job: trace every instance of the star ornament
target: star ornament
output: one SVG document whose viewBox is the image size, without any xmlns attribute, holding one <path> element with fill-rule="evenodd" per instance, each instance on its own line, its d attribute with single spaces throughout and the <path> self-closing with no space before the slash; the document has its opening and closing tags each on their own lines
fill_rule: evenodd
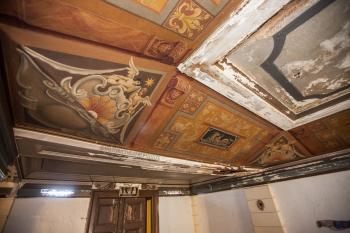
<svg viewBox="0 0 350 233">
<path fill-rule="evenodd" d="M 151 87 L 154 83 L 154 79 L 150 78 L 149 78 L 145 81 L 145 85 L 148 87 Z"/>
</svg>

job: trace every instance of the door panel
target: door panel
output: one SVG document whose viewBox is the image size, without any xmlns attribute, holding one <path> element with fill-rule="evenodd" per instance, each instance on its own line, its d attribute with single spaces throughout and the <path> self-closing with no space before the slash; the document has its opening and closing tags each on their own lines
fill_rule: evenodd
<svg viewBox="0 0 350 233">
<path fill-rule="evenodd" d="M 121 225 L 122 229 L 121 233 L 145 233 L 146 229 L 146 199 L 144 198 L 123 198 L 122 201 L 124 209 L 123 220 Z"/>
<path fill-rule="evenodd" d="M 93 221 L 94 222 L 92 231 L 89 232 L 96 233 L 115 233 L 118 226 L 117 223 L 118 216 L 120 211 L 120 206 L 119 199 L 110 197 L 111 198 L 102 198 L 98 197 L 94 200 L 96 204 L 95 209 L 95 213 Z"/>
<path fill-rule="evenodd" d="M 97 192 L 94 193 L 89 226 L 88 233 L 146 233 L 146 198 L 119 198 L 117 193 L 109 193 Z"/>
</svg>

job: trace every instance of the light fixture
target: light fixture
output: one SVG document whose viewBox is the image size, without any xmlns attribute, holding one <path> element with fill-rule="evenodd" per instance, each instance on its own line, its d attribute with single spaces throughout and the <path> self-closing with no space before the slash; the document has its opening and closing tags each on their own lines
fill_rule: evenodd
<svg viewBox="0 0 350 233">
<path fill-rule="evenodd" d="M 74 191 L 70 190 L 64 190 L 48 189 L 41 189 L 41 193 L 43 196 L 58 197 L 65 197 L 70 196 L 74 194 Z"/>
</svg>

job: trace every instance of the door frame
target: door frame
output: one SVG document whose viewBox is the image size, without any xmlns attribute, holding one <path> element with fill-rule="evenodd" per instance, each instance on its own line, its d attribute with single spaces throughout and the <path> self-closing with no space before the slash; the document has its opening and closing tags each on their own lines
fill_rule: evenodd
<svg viewBox="0 0 350 233">
<path fill-rule="evenodd" d="M 133 198 L 151 198 L 152 200 L 152 220 L 151 218 L 152 226 L 152 233 L 159 233 L 159 194 L 158 190 L 140 190 L 140 191 L 138 196 Z M 85 230 L 85 233 L 89 233 L 89 229 L 93 226 L 91 225 L 92 221 L 91 221 L 93 217 L 95 217 L 93 210 L 93 202 L 97 194 L 102 195 L 106 197 L 127 198 L 129 197 L 119 197 L 119 190 L 113 190 L 109 191 L 103 190 L 92 190 L 90 198 L 89 208 L 87 218 Z"/>
</svg>

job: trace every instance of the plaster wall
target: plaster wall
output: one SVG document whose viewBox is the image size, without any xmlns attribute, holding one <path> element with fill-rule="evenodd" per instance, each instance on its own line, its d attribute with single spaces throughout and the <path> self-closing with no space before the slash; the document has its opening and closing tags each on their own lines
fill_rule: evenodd
<svg viewBox="0 0 350 233">
<path fill-rule="evenodd" d="M 350 171 L 336 173 L 274 183 L 269 186 L 285 232 L 290 233 L 330 233 L 334 231 L 324 228 L 317 228 L 315 222 L 322 219 L 350 220 Z M 226 191 L 189 197 L 160 197 L 159 204 L 160 233 L 255 233 L 246 197 L 242 188 Z M 32 233 L 84 233 L 90 198 L 17 198 L 14 203 L 3 233 L 17 233 L 21 232 Z M 344 230 L 343 233 L 350 233 L 350 230 Z"/>
<path fill-rule="evenodd" d="M 5 227 L 4 233 L 18 233 L 22 232 L 29 233 L 84 233 L 86 220 L 90 199 L 88 198 L 19 198 L 14 201 L 12 209 Z"/>
<path fill-rule="evenodd" d="M 192 197 L 192 203 L 194 216 L 194 220 L 196 233 L 254 233 L 253 223 L 250 214 L 246 197 L 244 191 L 241 189 L 232 190 L 195 196 Z"/>
<path fill-rule="evenodd" d="M 193 218 L 192 206 L 191 197 L 187 196 L 183 197 L 159 197 L 159 221 L 160 233 L 195 233 L 194 229 Z"/>
<path fill-rule="evenodd" d="M 298 179 L 270 184 L 270 190 L 275 201 L 276 206 L 279 210 L 280 217 L 286 233 L 330 233 L 335 231 L 325 228 L 318 228 L 316 225 L 316 221 L 325 219 L 346 220 L 350 220 L 350 171 L 341 172 Z M 346 233 L 350 233 L 350 229 L 339 232 Z"/>
<path fill-rule="evenodd" d="M 88 198 L 17 198 L 14 203 L 12 209 L 5 227 L 4 233 L 17 233 L 21 232 L 32 233 L 85 233 L 86 220 L 90 199 Z M 192 208 L 191 197 L 160 197 L 159 202 L 159 211 L 160 233 L 194 233 L 194 229 L 192 217 Z"/>
</svg>

